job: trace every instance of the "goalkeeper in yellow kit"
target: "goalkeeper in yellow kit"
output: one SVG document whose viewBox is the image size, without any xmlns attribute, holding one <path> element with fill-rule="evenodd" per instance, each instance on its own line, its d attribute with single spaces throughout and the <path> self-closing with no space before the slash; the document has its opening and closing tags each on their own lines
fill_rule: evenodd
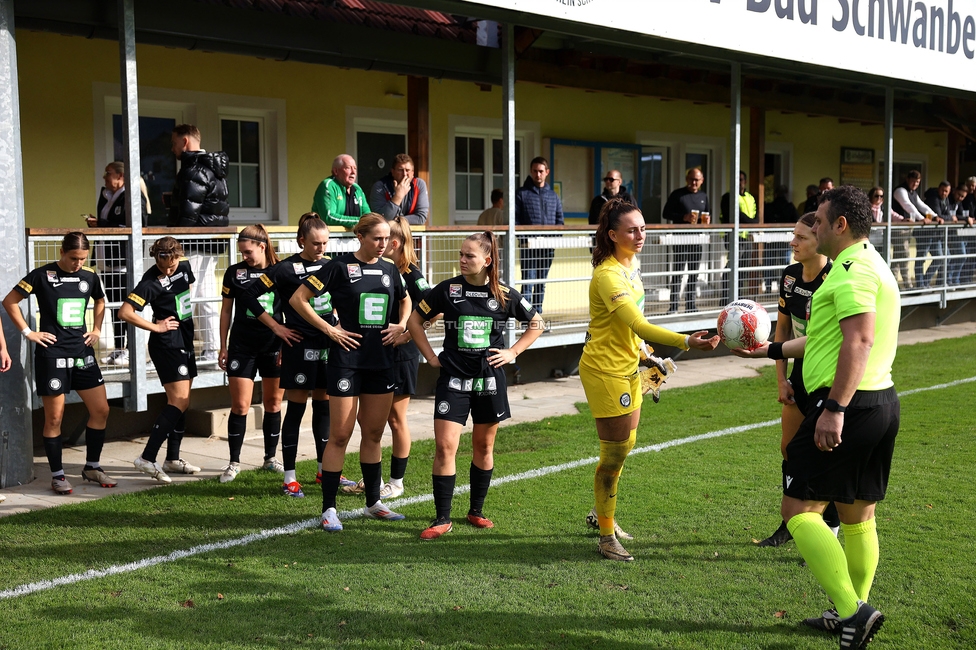
<svg viewBox="0 0 976 650">
<path fill-rule="evenodd" d="M 632 562 L 633 558 L 622 546 L 616 537 L 615 511 L 618 480 L 626 457 L 635 444 L 642 400 L 641 382 L 638 374 L 639 349 L 642 339 L 684 349 L 713 350 L 719 342 L 718 336 L 703 338 L 707 333 L 702 331 L 686 336 L 649 323 L 643 314 L 644 290 L 636 257 L 645 242 L 645 221 L 639 209 L 623 200 L 611 198 L 601 210 L 592 257 L 594 270 L 589 289 L 590 321 L 580 365 L 580 375 L 588 403 L 595 420 L 600 443 L 600 458 L 595 477 L 596 512 L 600 530 L 599 551 L 608 559 Z"/>
</svg>

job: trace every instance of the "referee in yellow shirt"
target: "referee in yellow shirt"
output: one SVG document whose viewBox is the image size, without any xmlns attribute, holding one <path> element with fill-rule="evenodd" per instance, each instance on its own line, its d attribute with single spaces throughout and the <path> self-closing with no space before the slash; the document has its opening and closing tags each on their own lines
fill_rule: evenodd
<svg viewBox="0 0 976 650">
<path fill-rule="evenodd" d="M 878 563 L 879 549 L 874 506 L 885 497 L 901 409 L 891 376 L 900 319 L 900 298 L 897 283 L 885 261 L 867 240 L 873 216 L 866 194 L 854 187 L 844 186 L 824 192 L 813 229 L 818 239 L 818 251 L 833 259 L 833 270 L 813 297 L 806 337 L 769 345 L 738 356 L 767 356 L 772 359 L 803 357 L 803 379 L 810 396 L 806 416 L 787 448 L 788 459 L 784 467 L 783 517 L 803 558 L 836 607 L 803 623 L 840 636 L 840 648 L 864 648 L 881 626 L 885 617 L 866 603 Z M 820 516 L 829 501 L 836 503 L 844 536 L 843 548 Z"/>
<path fill-rule="evenodd" d="M 645 241 L 645 221 L 639 209 L 629 202 L 614 197 L 601 210 L 591 262 L 594 270 L 589 289 L 590 322 L 580 364 L 580 375 L 589 407 L 594 417 L 600 442 L 600 460 L 596 470 L 594 487 L 600 532 L 598 551 L 608 559 L 630 561 L 634 559 L 621 545 L 616 536 L 615 512 L 618 481 L 626 456 L 634 446 L 642 401 L 641 382 L 638 375 L 639 345 L 642 339 L 685 349 L 713 350 L 719 342 L 718 335 L 705 340 L 705 330 L 686 336 L 649 323 L 643 314 L 644 290 L 637 257 Z"/>
</svg>

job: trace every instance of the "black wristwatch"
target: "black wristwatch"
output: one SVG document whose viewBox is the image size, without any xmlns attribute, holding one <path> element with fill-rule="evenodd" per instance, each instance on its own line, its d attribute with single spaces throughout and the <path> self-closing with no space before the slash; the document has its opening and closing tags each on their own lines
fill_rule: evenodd
<svg viewBox="0 0 976 650">
<path fill-rule="evenodd" d="M 845 413 L 847 409 L 847 406 L 843 406 L 839 404 L 836 400 L 832 399 L 827 399 L 824 403 L 824 407 L 827 411 L 839 413 Z"/>
</svg>

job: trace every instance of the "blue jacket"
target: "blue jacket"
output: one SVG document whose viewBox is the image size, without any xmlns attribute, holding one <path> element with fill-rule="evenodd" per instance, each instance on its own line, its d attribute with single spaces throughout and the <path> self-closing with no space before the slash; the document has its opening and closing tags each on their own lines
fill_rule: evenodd
<svg viewBox="0 0 976 650">
<path fill-rule="evenodd" d="M 558 195 L 547 184 L 540 188 L 534 185 L 531 179 L 527 179 L 522 187 L 515 191 L 515 220 L 517 225 L 564 225 L 562 206 Z"/>
</svg>

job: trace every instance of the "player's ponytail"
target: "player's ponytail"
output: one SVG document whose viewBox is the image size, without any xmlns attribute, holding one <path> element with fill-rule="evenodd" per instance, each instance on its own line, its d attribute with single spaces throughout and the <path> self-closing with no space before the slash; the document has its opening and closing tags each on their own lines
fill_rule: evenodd
<svg viewBox="0 0 976 650">
<path fill-rule="evenodd" d="M 391 241 L 397 240 L 401 253 L 396 264 L 400 274 L 408 272 L 411 265 L 419 266 L 414 246 L 412 234 L 407 219 L 402 216 L 398 216 L 389 221 Z"/>
<path fill-rule="evenodd" d="M 317 213 L 313 212 L 309 212 L 301 215 L 298 225 L 296 240 L 301 246 L 303 242 L 313 230 L 327 229 L 327 226 Z"/>
<path fill-rule="evenodd" d="M 640 212 L 639 208 L 622 198 L 616 197 L 608 200 L 601 209 L 598 224 L 595 235 L 595 244 L 592 254 L 591 264 L 594 268 L 598 266 L 605 260 L 613 255 L 615 250 L 615 243 L 611 240 L 609 232 L 618 228 L 620 223 L 621 217 L 632 212 Z"/>
<path fill-rule="evenodd" d="M 183 257 L 184 253 L 182 245 L 174 238 L 170 236 L 166 236 L 155 241 L 150 248 L 149 255 L 158 261 L 162 259 L 170 260 L 174 258 L 178 259 Z"/>
<path fill-rule="evenodd" d="M 265 259 L 268 266 L 276 264 L 280 261 L 272 244 L 269 234 L 262 224 L 253 224 L 244 228 L 238 236 L 238 240 L 247 240 L 265 246 Z"/>
<path fill-rule="evenodd" d="M 498 264 L 499 266 L 499 252 L 496 236 L 490 231 L 483 231 L 469 236 L 465 239 L 473 241 L 478 243 L 484 255 L 491 260 L 486 269 L 488 277 L 488 281 L 489 291 L 498 303 L 503 307 L 507 304 L 507 297 L 506 293 L 502 291 L 499 279 Z"/>
<path fill-rule="evenodd" d="M 77 231 L 66 233 L 62 241 L 61 250 L 64 252 L 75 250 L 90 250 L 90 243 L 87 237 L 84 233 Z"/>
</svg>

